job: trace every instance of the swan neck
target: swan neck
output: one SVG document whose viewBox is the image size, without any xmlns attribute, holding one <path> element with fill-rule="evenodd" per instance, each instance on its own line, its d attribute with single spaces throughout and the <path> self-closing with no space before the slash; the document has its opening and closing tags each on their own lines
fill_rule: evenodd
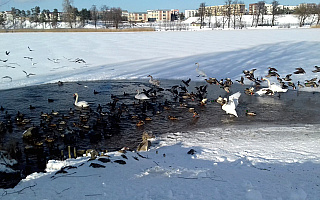
<svg viewBox="0 0 320 200">
<path fill-rule="evenodd" d="M 78 103 L 78 95 L 76 95 L 75 105 L 76 104 Z"/>
<path fill-rule="evenodd" d="M 267 79 L 266 79 L 268 83 L 268 84 L 269 89 L 271 85 L 269 80 Z"/>
</svg>

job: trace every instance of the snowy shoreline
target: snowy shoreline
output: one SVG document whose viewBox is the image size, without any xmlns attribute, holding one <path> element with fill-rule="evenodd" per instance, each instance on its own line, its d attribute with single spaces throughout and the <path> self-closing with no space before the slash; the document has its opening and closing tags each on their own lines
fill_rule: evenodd
<svg viewBox="0 0 320 200">
<path fill-rule="evenodd" d="M 320 153 L 317 143 L 319 142 L 318 125 L 298 125 L 294 127 L 273 126 L 269 127 L 254 127 L 212 128 L 190 133 L 169 133 L 154 140 L 150 151 L 137 153 L 129 151 L 125 153 L 115 152 L 110 152 L 99 158 L 111 159 L 106 163 L 99 161 L 99 159 L 88 161 L 89 157 L 84 157 L 62 161 L 49 161 L 47 165 L 47 173 L 35 173 L 20 182 L 15 188 L 2 190 L 2 199 L 52 199 L 60 198 L 69 199 L 86 199 L 93 195 L 95 199 L 103 199 L 107 198 L 118 199 L 189 199 L 197 198 L 210 199 L 317 199 L 320 194 L 319 185 Z M 102 168 L 92 168 L 92 162 L 105 166 Z M 66 169 L 64 173 L 57 173 L 62 167 L 73 166 Z M 122 165 L 115 162 L 117 160 L 122 160 L 127 163 Z M 193 154 L 187 154 L 191 149 L 195 150 Z"/>
</svg>

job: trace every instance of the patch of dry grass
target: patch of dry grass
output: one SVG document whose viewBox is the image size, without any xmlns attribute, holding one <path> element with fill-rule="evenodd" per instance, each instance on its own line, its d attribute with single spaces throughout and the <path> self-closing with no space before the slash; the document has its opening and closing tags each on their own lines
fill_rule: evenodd
<svg viewBox="0 0 320 200">
<path fill-rule="evenodd" d="M 320 25 L 313 25 L 315 26 L 311 26 L 311 28 L 320 28 Z"/>
<path fill-rule="evenodd" d="M 30 32 L 137 32 L 150 31 L 154 31 L 154 29 L 152 28 L 140 28 L 122 29 L 77 29 L 63 28 L 58 28 L 56 29 L 0 29 L 0 32 L 5 33 L 11 33 Z"/>
</svg>

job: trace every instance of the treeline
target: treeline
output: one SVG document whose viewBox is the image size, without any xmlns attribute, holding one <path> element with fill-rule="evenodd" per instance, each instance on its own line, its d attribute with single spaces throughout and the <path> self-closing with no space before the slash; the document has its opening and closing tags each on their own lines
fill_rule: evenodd
<svg viewBox="0 0 320 200">
<path fill-rule="evenodd" d="M 72 5 L 70 0 L 63 0 L 63 12 L 59 12 L 57 8 L 52 11 L 45 9 L 41 10 L 39 6 L 37 6 L 27 11 L 18 9 L 12 6 L 11 10 L 10 17 L 4 15 L 4 13 L 0 13 L 0 26 L 3 28 L 21 29 L 28 28 L 32 28 L 31 25 L 38 26 L 40 23 L 44 28 L 49 26 L 51 28 L 57 28 L 59 22 L 64 22 L 71 28 L 76 28 L 83 27 L 90 22 L 96 27 L 99 20 L 107 28 L 112 27 L 119 28 L 119 24 L 123 21 L 127 21 L 127 19 L 122 16 L 122 9 L 113 7 L 110 8 L 104 5 L 99 10 L 94 4 L 89 10 L 85 8 L 80 10 Z"/>
</svg>

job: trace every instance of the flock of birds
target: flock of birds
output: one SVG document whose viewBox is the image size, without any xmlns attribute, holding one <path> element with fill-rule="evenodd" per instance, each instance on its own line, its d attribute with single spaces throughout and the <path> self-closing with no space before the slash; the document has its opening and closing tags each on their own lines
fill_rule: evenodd
<svg viewBox="0 0 320 200">
<path fill-rule="evenodd" d="M 10 62 L 11 59 L 10 58 L 11 52 L 9 51 L 5 51 L 5 54 L 6 58 L 4 59 L 0 59 L 0 63 L 3 63 L 3 65 L 0 65 L 0 67 L 13 69 L 20 68 L 22 73 L 24 73 L 26 77 L 26 78 L 30 78 L 31 76 L 35 76 L 36 74 L 31 72 L 31 73 L 23 69 L 21 69 L 21 62 L 20 64 L 17 62 Z M 37 64 L 37 62 L 34 62 L 34 57 L 31 55 L 36 55 L 35 50 L 30 48 L 28 45 L 27 49 L 29 50 L 25 51 L 30 53 L 30 55 L 22 57 L 24 58 L 22 59 L 26 59 L 30 61 L 34 69 Z M 67 61 L 75 63 L 86 64 L 86 62 L 84 59 L 80 58 L 73 59 L 64 57 Z M 6 75 L 1 77 L 1 79 L 5 80 L 9 80 L 11 83 L 13 79 L 13 77 L 9 75 Z M 47 58 L 47 60 L 52 62 L 53 63 L 60 63 L 61 59 L 53 58 Z M 59 68 L 63 68 L 66 66 L 61 66 L 63 67 L 59 67 Z M 58 68 L 54 68 L 52 69 L 56 69 Z"/>
<path fill-rule="evenodd" d="M 25 150 L 42 147 L 46 144 L 52 147 L 62 141 L 65 145 L 75 144 L 87 136 L 91 141 L 96 143 L 104 138 L 110 137 L 118 131 L 124 118 L 138 128 L 150 123 L 159 114 L 165 115 L 165 120 L 170 121 L 178 121 L 182 118 L 174 115 L 179 109 L 179 114 L 196 122 L 202 117 L 199 111 L 207 108 L 208 103 L 221 106 L 221 110 L 231 117 L 238 117 L 237 109 L 242 93 L 246 95 L 273 95 L 283 92 L 287 92 L 290 87 L 293 89 L 304 87 L 318 87 L 320 82 L 315 78 L 309 80 L 305 80 L 303 85 L 299 81 L 296 87 L 292 80 L 292 75 L 299 75 L 307 73 L 302 68 L 298 68 L 291 74 L 288 74 L 282 77 L 276 68 L 268 68 L 268 73 L 263 77 L 257 77 L 255 74 L 256 69 L 247 70 L 243 70 L 243 75 L 235 82 L 248 87 L 244 88 L 244 92 L 238 91 L 232 94 L 232 88 L 234 81 L 229 78 L 220 79 L 213 77 L 208 77 L 206 73 L 200 69 L 199 63 L 195 63 L 196 67 L 197 77 L 203 78 L 203 82 L 197 82 L 195 88 L 191 86 L 191 78 L 186 79 L 175 85 L 163 88 L 160 80 L 155 79 L 152 75 L 148 75 L 147 89 L 140 88 L 130 94 L 124 92 L 122 96 L 111 95 L 111 102 L 104 104 L 91 103 L 80 98 L 78 93 L 74 93 L 74 108 L 70 103 L 70 108 L 68 112 L 63 114 L 56 111 L 40 113 L 40 125 L 35 125 L 33 121 L 25 115 L 18 111 L 17 115 L 11 116 L 4 107 L 0 106 L 0 134 L 11 132 L 15 123 L 19 127 L 23 127 L 27 128 L 23 133 L 24 138 L 28 145 L 25 146 Z M 225 95 L 217 96 L 208 95 L 208 88 L 214 86 Z M 245 115 L 250 117 L 257 115 L 254 111 L 246 111 Z M 120 101 L 124 98 L 133 102 L 131 105 Z M 312 73 L 316 73 L 320 72 L 320 68 L 316 66 Z M 37 110 L 37 106 L 30 105 L 29 110 Z M 93 95 L 100 95 L 102 92 L 94 90 Z M 27 77 L 34 76 L 35 74 L 24 72 Z M 76 62 L 83 63 L 86 61 L 77 58 Z M 59 80 L 58 86 L 63 87 L 64 83 Z M 55 101 L 52 99 L 48 99 L 48 104 Z M 277 83 L 271 83 L 272 79 L 277 81 Z M 262 85 L 266 81 L 267 87 Z M 56 59 L 51 62 L 58 62 Z M 5 53 L 9 55 L 10 51 Z M 164 96 L 169 98 L 163 99 Z"/>
<path fill-rule="evenodd" d="M 197 77 L 202 77 L 206 83 L 193 89 L 190 87 L 191 77 L 186 80 L 181 80 L 181 84 L 174 85 L 168 88 L 160 88 L 161 83 L 160 80 L 155 79 L 152 75 L 148 75 L 150 87 L 147 91 L 146 89 L 141 90 L 137 89 L 133 99 L 138 101 L 135 105 L 141 105 L 142 114 L 150 104 L 149 102 L 160 101 L 160 99 L 157 100 L 159 94 L 167 93 L 171 94 L 173 102 L 177 102 L 180 107 L 188 108 L 188 111 L 192 113 L 192 117 L 196 118 L 200 117 L 199 113 L 194 105 L 200 106 L 201 108 L 205 107 L 208 102 L 215 102 L 221 105 L 221 109 L 231 116 L 239 117 L 238 116 L 236 109 L 239 103 L 239 99 L 241 95 L 240 90 L 229 96 L 234 81 L 229 78 L 218 79 L 214 77 L 208 77 L 206 73 L 200 69 L 199 63 L 195 63 L 196 67 Z M 290 86 L 293 89 L 304 87 L 318 87 L 320 82 L 315 78 L 306 81 L 303 85 L 298 81 L 297 88 L 292 80 L 292 75 L 302 74 L 306 73 L 304 69 L 298 68 L 291 74 L 288 74 L 283 77 L 280 76 L 277 69 L 269 67 L 268 72 L 264 77 L 259 77 L 255 76 L 256 69 L 247 70 L 243 70 L 243 74 L 239 79 L 235 81 L 242 85 L 251 86 L 244 89 L 244 94 L 249 95 L 275 95 L 276 93 L 287 92 Z M 108 112 L 103 111 L 102 106 L 98 105 L 96 112 L 99 117 L 104 116 L 109 116 L 109 119 L 119 120 L 128 107 L 124 103 L 120 104 L 118 99 L 115 95 L 109 105 Z M 219 96 L 215 99 L 208 100 L 208 88 L 211 85 L 216 85 L 224 91 L 226 92 L 224 96 L 225 97 Z M 154 110 L 153 114 L 156 114 L 164 110 L 170 110 L 172 103 L 166 99 L 164 102 L 157 102 L 152 109 Z M 81 110 L 92 110 L 90 104 L 86 101 L 79 101 L 79 94 L 74 92 L 74 105 Z M 137 126 L 143 126 L 146 121 L 150 121 L 152 120 L 150 116 L 142 115 L 134 118 L 138 119 Z M 82 122 L 88 117 L 80 113 L 81 123 L 74 125 L 82 128 L 88 126 Z M 14 118 L 19 119 L 19 123 L 27 123 L 31 121 L 20 117 L 21 113 Z M 168 120 L 178 120 L 177 116 L 168 115 Z M 25 73 L 26 77 L 35 76 L 35 73 L 28 73 L 23 70 L 23 73 Z M 80 63 L 86 63 L 83 59 L 78 58 L 73 62 Z M 256 113 L 252 111 L 246 111 L 246 115 L 254 116 Z M 320 67 L 315 66 L 315 69 L 311 72 L 315 73 L 320 72 Z M 5 129 L 5 124 L 1 122 L 0 125 L 0 132 Z M 265 80 L 269 86 L 263 88 L 262 84 Z M 271 83 L 271 78 L 277 79 L 278 83 Z M 59 60 L 47 58 L 53 62 L 59 62 Z M 58 85 L 63 87 L 63 82 L 59 81 Z M 99 91 L 94 90 L 94 94 L 99 94 Z M 65 120 L 63 118 L 58 121 L 61 123 Z M 28 51 L 35 51 L 29 47 L 28 47 Z M 32 60 L 32 57 L 26 57 L 24 58 Z M 29 109 L 35 109 L 31 104 Z M 6 51 L 6 55 L 9 56 L 10 52 Z M 1 78 L 11 78 L 6 76 L 5 76 Z M 124 93 L 124 96 L 129 94 Z"/>
</svg>

